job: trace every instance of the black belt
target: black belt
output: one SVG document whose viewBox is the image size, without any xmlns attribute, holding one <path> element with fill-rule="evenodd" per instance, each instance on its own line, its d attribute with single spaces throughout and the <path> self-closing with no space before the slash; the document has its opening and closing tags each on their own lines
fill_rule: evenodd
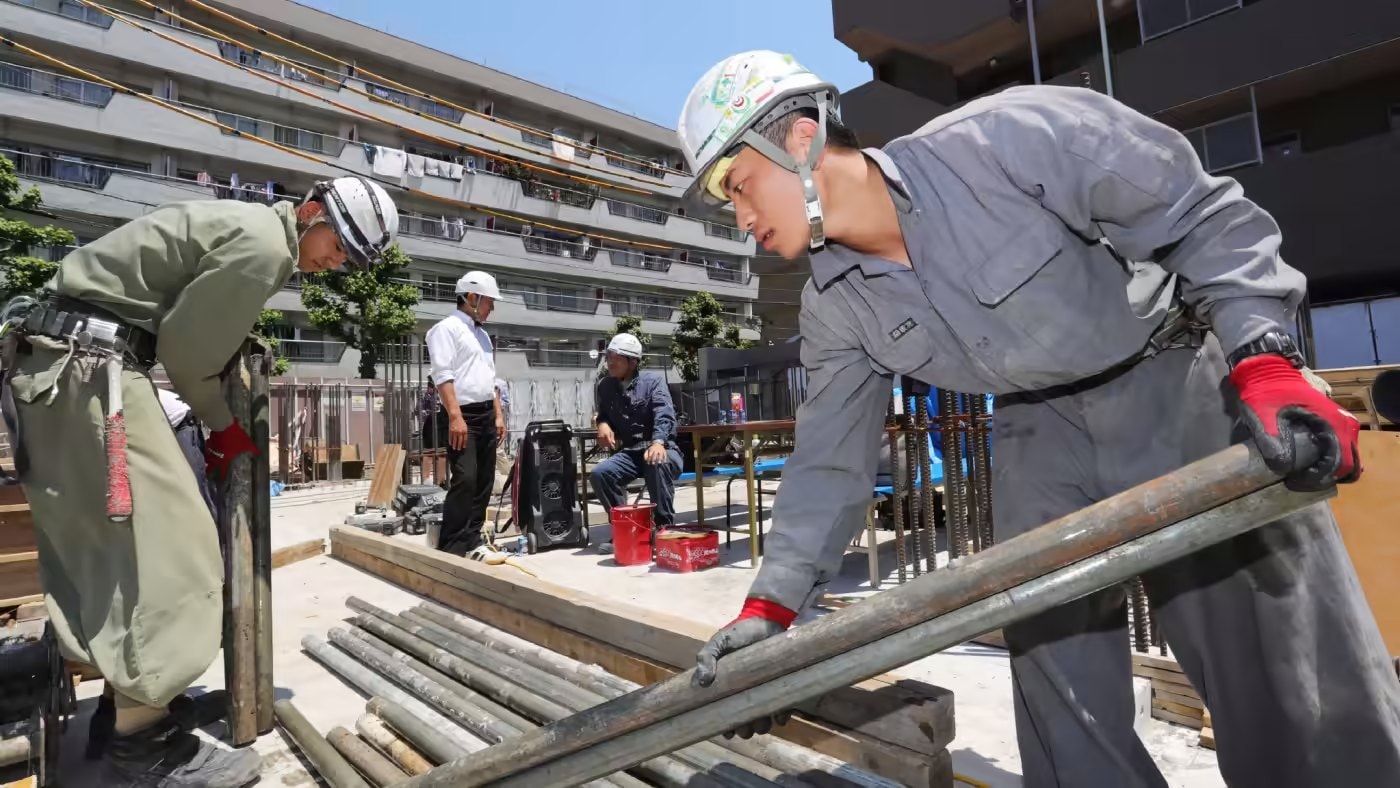
<svg viewBox="0 0 1400 788">
<path fill-rule="evenodd" d="M 494 400 L 484 402 L 465 404 L 459 406 L 460 411 L 467 413 L 484 413 L 494 411 Z"/>
<path fill-rule="evenodd" d="M 105 309 L 77 299 L 51 293 L 28 315 L 24 323 L 24 330 L 27 334 L 46 337 L 75 344 L 81 349 L 91 349 L 120 353 L 141 366 L 149 368 L 156 363 L 156 336 L 150 332 L 127 323 L 121 318 Z"/>
</svg>

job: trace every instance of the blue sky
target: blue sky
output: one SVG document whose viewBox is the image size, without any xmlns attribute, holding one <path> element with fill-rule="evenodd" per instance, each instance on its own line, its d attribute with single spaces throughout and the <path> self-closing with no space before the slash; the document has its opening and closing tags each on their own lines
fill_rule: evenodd
<svg viewBox="0 0 1400 788">
<path fill-rule="evenodd" d="M 869 81 L 871 70 L 833 36 L 830 0 L 712 0 L 686 3 L 663 0 L 543 0 L 479 2 L 469 0 L 299 0 L 306 4 L 354 21 L 673 128 L 686 93 L 707 68 L 731 53 L 764 47 L 789 53 L 844 91 Z"/>
</svg>

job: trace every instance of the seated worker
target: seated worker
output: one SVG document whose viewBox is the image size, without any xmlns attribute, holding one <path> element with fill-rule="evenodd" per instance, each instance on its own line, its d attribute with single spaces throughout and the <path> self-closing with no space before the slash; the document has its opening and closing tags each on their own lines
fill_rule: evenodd
<svg viewBox="0 0 1400 788">
<path fill-rule="evenodd" d="M 650 500 L 655 506 L 654 521 L 657 528 L 674 525 L 674 481 L 681 471 L 682 459 L 676 444 L 676 418 L 673 404 L 663 375 L 639 375 L 642 350 L 639 340 L 631 334 L 624 333 L 614 336 L 606 350 L 607 375 L 597 383 L 595 407 L 599 446 L 615 453 L 590 473 L 590 483 L 609 515 L 614 506 L 626 503 L 626 486 L 640 476 L 645 478 Z M 599 551 L 606 554 L 613 551 L 612 541 L 600 546 Z"/>
</svg>

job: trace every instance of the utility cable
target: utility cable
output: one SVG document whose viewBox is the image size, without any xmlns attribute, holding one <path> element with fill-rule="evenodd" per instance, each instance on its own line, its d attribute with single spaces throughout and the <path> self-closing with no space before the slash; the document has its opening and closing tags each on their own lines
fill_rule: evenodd
<svg viewBox="0 0 1400 788">
<path fill-rule="evenodd" d="M 367 69 L 278 34 L 197 0 L 183 0 L 187 3 L 241 27 L 261 34 L 279 42 L 335 63 L 358 74 L 365 74 L 382 83 L 413 95 L 462 112 L 518 130 L 543 136 L 554 136 L 549 132 L 484 113 L 461 105 L 383 76 Z M 688 173 L 669 167 L 658 167 L 654 163 L 614 150 L 580 142 L 575 146 L 643 166 L 655 167 L 674 174 L 689 177 Z"/>
<path fill-rule="evenodd" d="M 452 148 L 488 157 L 512 161 L 506 157 L 404 125 L 350 106 L 296 85 L 286 79 L 255 69 L 248 73 L 355 115 Z M 220 41 L 260 55 L 280 64 L 298 70 L 304 65 L 262 50 L 248 43 L 234 39 L 202 24 L 161 8 L 148 0 L 133 0 L 138 4 L 165 15 Z M 225 58 L 138 23 L 118 10 L 87 0 L 74 0 L 80 4 L 98 11 L 124 23 L 229 66 L 244 67 Z M 656 192 L 596 180 L 523 162 L 517 162 L 532 169 L 591 184 L 647 195 Z M 664 183 L 612 172 L 599 167 L 575 163 L 576 167 L 653 187 L 667 187 Z M 449 126 L 460 131 L 469 131 L 459 124 L 407 107 L 399 107 L 419 118 Z M 341 88 L 381 104 L 391 103 L 364 90 L 341 82 Z M 522 145 L 488 135 L 478 135 L 504 145 L 533 153 L 539 153 Z"/>
</svg>

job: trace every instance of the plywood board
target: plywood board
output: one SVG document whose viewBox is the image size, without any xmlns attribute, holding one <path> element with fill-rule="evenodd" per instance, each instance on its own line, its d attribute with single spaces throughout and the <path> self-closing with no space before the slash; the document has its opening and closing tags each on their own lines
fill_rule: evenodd
<svg viewBox="0 0 1400 788">
<path fill-rule="evenodd" d="M 324 554 L 325 540 L 320 538 L 282 547 L 273 551 L 271 557 L 271 566 L 273 570 L 304 560 Z"/>
<path fill-rule="evenodd" d="M 332 553 L 339 557 L 351 550 L 403 568 L 524 615 L 618 649 L 674 671 L 693 664 L 695 654 L 712 633 L 711 628 L 686 619 L 608 600 L 507 570 L 487 567 L 422 547 L 356 529 L 334 528 L 331 533 Z M 885 676 L 831 694 L 800 709 L 867 735 L 930 756 L 946 748 L 954 735 L 952 695 L 946 690 L 915 681 Z M 504 617 L 503 611 L 492 611 L 492 615 Z M 511 627 L 490 621 L 508 631 Z"/>
<path fill-rule="evenodd" d="M 1400 571 L 1400 533 L 1395 525 L 1400 522 L 1400 495 L 1396 495 L 1396 484 L 1400 477 L 1400 432 L 1361 430 L 1359 449 L 1364 472 L 1360 480 L 1352 484 L 1339 485 L 1337 496 L 1329 502 L 1366 597 L 1390 654 L 1400 656 Z"/>
<path fill-rule="evenodd" d="M 371 506 L 387 506 L 392 503 L 393 498 L 399 487 L 406 454 L 402 446 L 395 444 L 385 444 L 381 448 L 375 464 L 375 471 L 367 502 Z"/>
</svg>

